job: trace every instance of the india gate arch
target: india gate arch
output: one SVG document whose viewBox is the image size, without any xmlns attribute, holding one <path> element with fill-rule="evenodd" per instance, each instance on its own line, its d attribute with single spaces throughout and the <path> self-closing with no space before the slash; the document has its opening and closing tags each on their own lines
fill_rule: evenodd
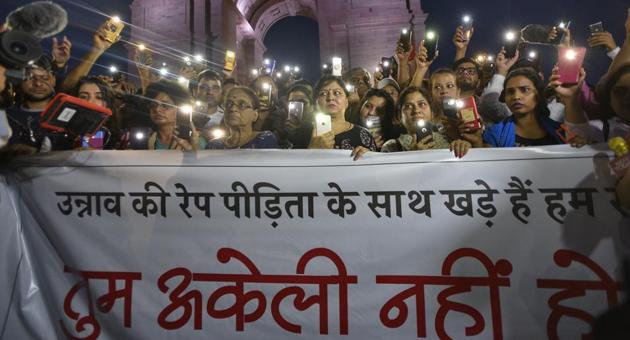
<svg viewBox="0 0 630 340">
<path fill-rule="evenodd" d="M 238 80 L 245 81 L 251 68 L 261 63 L 265 51 L 264 38 L 270 28 L 281 19 L 291 16 L 304 16 L 315 20 L 319 27 L 320 57 L 322 61 L 338 56 L 343 58 L 345 67 L 361 66 L 372 69 L 383 56 L 392 56 L 401 27 L 407 27 L 411 16 L 404 0 L 134 0 L 131 6 L 132 14 L 132 41 L 155 40 L 159 38 L 170 49 L 192 54 L 201 53 L 209 60 L 222 64 L 225 49 L 235 50 L 237 57 L 237 67 L 235 76 Z M 414 18 L 416 36 L 422 36 L 427 15 L 422 12 L 420 1 L 410 0 L 409 4 Z"/>
</svg>

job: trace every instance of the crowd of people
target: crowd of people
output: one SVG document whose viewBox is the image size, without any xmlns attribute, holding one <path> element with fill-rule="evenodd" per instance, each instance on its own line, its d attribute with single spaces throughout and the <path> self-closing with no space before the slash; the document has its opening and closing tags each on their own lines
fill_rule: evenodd
<svg viewBox="0 0 630 340">
<path fill-rule="evenodd" d="M 51 55 L 42 55 L 27 68 L 27 77 L 21 82 L 4 86 L 4 69 L 0 65 L 0 107 L 5 110 L 13 134 L 0 153 L 5 157 L 61 150 L 105 149 L 110 150 L 298 149 L 347 149 L 355 161 L 369 152 L 393 152 L 450 149 L 456 157 L 463 157 L 473 148 L 542 146 L 568 143 L 576 147 L 630 136 L 630 8 L 623 45 L 617 46 L 611 34 L 605 31 L 593 33 L 589 39 L 590 53 L 607 53 L 611 60 L 608 72 L 595 84 L 586 83 L 586 70 L 580 69 L 578 83 L 564 84 L 558 66 L 546 73 L 535 58 L 522 57 L 522 49 L 510 54 L 502 47 L 495 58 L 479 59 L 469 57 L 468 46 L 474 38 L 474 27 L 457 27 L 452 42 L 457 50 L 451 68 L 430 69 L 436 58 L 449 58 L 428 50 L 423 39 L 417 47 L 393 44 L 394 56 L 388 60 L 397 66 L 372 72 L 360 67 L 352 68 L 340 76 L 331 74 L 328 68 L 322 70 L 322 76 L 314 85 L 292 71 L 280 81 L 273 71 L 265 67 L 255 70 L 248 81 L 233 79 L 232 70 L 205 68 L 185 62 L 178 74 L 184 82 L 162 74 L 153 63 L 152 49 L 137 45 L 135 58 L 129 67 L 137 67 L 138 85 L 123 73 L 92 74 L 99 59 L 115 42 L 108 38 L 105 24 L 93 34 L 92 46 L 75 67 L 67 69 L 72 53 L 72 42 L 68 37 L 51 39 Z M 40 123 L 42 112 L 58 93 L 66 93 L 113 112 L 96 134 L 77 135 L 46 129 Z M 557 49 L 572 47 L 571 31 L 558 27 L 549 32 L 550 43 L 562 34 Z M 619 182 L 619 200 L 630 207 L 630 175 L 625 175 Z M 1 30 L 12 29 L 6 23 Z"/>
</svg>

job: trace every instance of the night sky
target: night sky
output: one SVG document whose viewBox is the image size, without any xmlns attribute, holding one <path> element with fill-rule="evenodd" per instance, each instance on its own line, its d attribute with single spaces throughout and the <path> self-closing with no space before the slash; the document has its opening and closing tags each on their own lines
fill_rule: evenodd
<svg viewBox="0 0 630 340">
<path fill-rule="evenodd" d="M 479 52 L 497 53 L 501 45 L 502 32 L 509 28 L 519 28 L 529 23 L 554 24 L 567 19 L 572 21 L 572 30 L 577 45 L 586 46 L 587 25 L 599 21 L 603 21 L 605 29 L 613 33 L 617 43 L 621 43 L 624 37 L 624 23 L 628 2 L 619 0 L 582 1 L 572 0 L 532 0 L 524 1 L 496 0 L 476 1 L 452 0 L 448 2 L 436 1 L 422 1 L 423 10 L 430 14 L 426 25 L 440 33 L 440 44 L 441 56 L 433 67 L 446 66 L 452 62 L 454 51 L 451 41 L 452 35 L 463 14 L 468 13 L 474 17 L 476 31 L 469 49 L 470 57 Z M 307 78 L 313 81 L 317 78 L 321 64 L 318 48 L 318 35 L 316 23 L 308 18 L 296 17 L 281 20 L 270 29 L 265 39 L 269 55 L 273 55 L 278 59 L 280 67 L 286 64 L 300 64 Z M 117 14 L 126 21 L 131 17 L 129 6 L 132 0 L 91 0 L 75 1 L 62 0 L 57 1 L 69 11 L 70 24 L 64 33 L 68 35 L 73 43 L 73 57 L 80 58 L 90 44 L 91 33 L 106 17 L 81 7 L 91 7 L 103 13 Z M 594 82 L 607 68 L 609 61 L 602 50 L 589 50 L 585 63 L 590 81 Z M 94 73 L 105 72 L 105 67 L 115 63 L 123 66 L 126 54 L 123 44 L 118 43 L 110 50 L 110 54 L 99 61 L 103 68 L 95 68 Z M 548 47 L 537 47 L 548 73 L 556 57 L 555 49 Z M 3 0 L 0 4 L 0 16 L 4 17 L 13 9 L 29 1 Z M 50 41 L 43 41 L 44 49 L 50 49 Z M 401 0 L 401 7 L 406 3 Z"/>
</svg>

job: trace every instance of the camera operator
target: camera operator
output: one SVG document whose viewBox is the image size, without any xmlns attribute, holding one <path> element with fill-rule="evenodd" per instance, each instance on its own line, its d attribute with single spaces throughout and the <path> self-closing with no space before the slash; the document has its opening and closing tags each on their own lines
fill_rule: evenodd
<svg viewBox="0 0 630 340">
<path fill-rule="evenodd" d="M 7 117 L 14 135 L 10 138 L 8 148 L 15 153 L 24 154 L 32 154 L 39 151 L 44 152 L 55 150 L 67 150 L 73 148 L 73 141 L 71 137 L 65 134 L 58 134 L 47 132 L 40 127 L 40 114 L 55 95 L 55 83 L 56 79 L 52 67 L 52 61 L 50 57 L 44 55 L 32 65 L 27 68 L 27 78 L 17 88 L 18 99 L 15 105 L 7 109 Z"/>
</svg>

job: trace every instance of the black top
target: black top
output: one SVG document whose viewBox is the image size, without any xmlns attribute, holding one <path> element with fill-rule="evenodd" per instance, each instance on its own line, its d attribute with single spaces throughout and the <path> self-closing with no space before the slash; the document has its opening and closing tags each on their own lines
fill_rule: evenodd
<svg viewBox="0 0 630 340">
<path fill-rule="evenodd" d="M 372 136 L 368 130 L 364 128 L 357 125 L 353 125 L 353 127 L 349 130 L 341 133 L 335 136 L 335 144 L 334 148 L 337 149 L 351 150 L 358 146 L 362 146 L 369 149 L 371 151 L 378 151 L 374 140 Z"/>
<path fill-rule="evenodd" d="M 546 134 L 545 137 L 538 139 L 531 139 L 522 137 L 518 135 L 515 136 L 515 144 L 517 147 L 521 147 L 540 146 L 553 145 L 557 144 L 556 140 L 551 136 L 548 134 Z"/>
</svg>

